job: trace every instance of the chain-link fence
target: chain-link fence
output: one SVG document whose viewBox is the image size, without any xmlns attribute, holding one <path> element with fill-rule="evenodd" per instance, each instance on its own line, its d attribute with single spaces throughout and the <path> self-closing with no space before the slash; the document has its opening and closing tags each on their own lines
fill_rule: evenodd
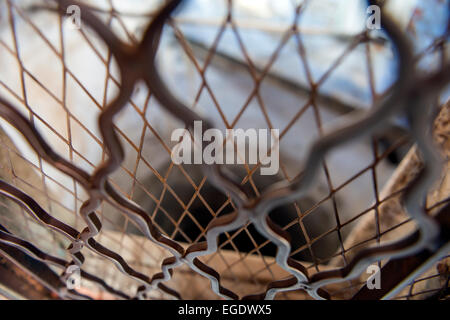
<svg viewBox="0 0 450 320">
<path fill-rule="evenodd" d="M 448 174 L 449 111 L 445 92 L 448 81 L 448 24 L 420 24 L 428 9 L 413 6 L 405 23 L 391 17 L 394 9 L 384 3 L 359 1 L 362 10 L 355 10 L 356 28 L 345 20 L 350 14 L 346 10 L 327 28 L 316 28 L 325 14 L 317 0 L 256 5 L 240 1 L 201 1 L 135 2 L 129 7 L 121 2 L 28 1 L 3 0 L 1 4 L 0 72 L 1 166 L 0 253 L 6 258 L 4 268 L 14 270 L 9 260 L 29 271 L 43 297 L 82 298 L 145 298 L 316 299 L 445 298 L 448 294 L 448 251 L 449 185 Z M 279 147 L 279 173 L 269 176 L 261 175 L 262 162 L 240 164 L 175 164 L 171 158 L 175 144 L 170 135 L 177 128 L 189 128 L 194 141 L 194 121 L 202 121 L 203 129 L 279 129 L 269 154 Z M 6 281 L 5 270 L 0 293 L 6 296 L 20 294 L 18 281 Z M 80 270 L 81 282 L 71 288 L 74 269 Z M 364 10 L 374 4 L 370 27 Z M 449 3 L 440 1 L 444 11 Z"/>
</svg>

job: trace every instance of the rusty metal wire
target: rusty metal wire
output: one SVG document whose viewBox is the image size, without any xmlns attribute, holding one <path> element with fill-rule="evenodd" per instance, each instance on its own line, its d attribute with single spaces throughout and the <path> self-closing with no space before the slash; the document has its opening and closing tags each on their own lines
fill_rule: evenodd
<svg viewBox="0 0 450 320">
<path fill-rule="evenodd" d="M 195 60 L 176 25 L 169 17 L 182 1 L 172 0 L 154 14 L 140 42 L 124 43 L 84 4 L 76 3 L 83 11 L 82 19 L 109 48 L 108 62 L 114 57 L 120 73 L 120 92 L 111 103 L 102 107 L 98 120 L 102 144 L 107 159 L 90 174 L 59 154 L 45 141 L 33 122 L 27 119 L 7 100 L 0 98 L 0 116 L 20 132 L 39 157 L 73 179 L 87 192 L 88 196 L 78 211 L 87 226 L 80 232 L 49 213 L 30 196 L 18 188 L 4 181 L 0 181 L 0 193 L 21 206 L 25 213 L 43 225 L 56 231 L 71 242 L 67 250 L 72 261 L 67 261 L 45 253 L 29 242 L 13 234 L 0 225 L 0 243 L 19 249 L 44 262 L 66 269 L 74 264 L 82 268 L 86 259 L 81 252 L 83 247 L 113 262 L 119 271 L 142 284 L 136 293 L 136 297 L 143 298 L 150 290 L 157 289 L 178 299 L 182 296 L 163 282 L 171 282 L 175 269 L 184 265 L 209 280 L 211 288 L 218 296 L 228 299 L 274 299 L 278 293 L 302 289 L 315 299 L 327 299 L 331 296 L 322 288 L 333 283 L 343 283 L 357 277 L 372 263 L 387 259 L 406 258 L 430 247 L 445 249 L 443 231 L 435 219 L 423 210 L 423 200 L 442 171 L 442 160 L 433 146 L 432 133 L 427 129 L 433 115 L 421 111 L 424 106 L 433 105 L 441 89 L 449 82 L 450 66 L 445 64 L 438 72 L 422 77 L 415 69 L 415 58 L 409 40 L 387 13 L 383 13 L 382 25 L 393 46 L 398 64 L 394 85 L 382 96 L 377 96 L 371 109 L 367 112 L 350 115 L 344 125 L 327 134 L 322 134 L 310 149 L 301 175 L 275 184 L 252 197 L 242 185 L 242 181 L 221 165 L 201 165 L 206 180 L 230 197 L 227 204 L 232 203 L 233 212 L 218 217 L 218 211 L 208 227 L 201 230 L 206 242 L 192 241 L 188 247 L 163 233 L 147 211 L 122 193 L 108 178 L 121 167 L 126 154 L 121 141 L 122 135 L 114 124 L 114 118 L 130 102 L 136 83 L 142 79 L 163 108 L 191 129 L 195 120 L 203 120 L 203 130 L 214 127 L 213 123 L 179 101 L 164 83 L 154 61 L 162 30 L 166 23 L 171 25 L 190 59 Z M 276 207 L 294 202 L 308 192 L 322 167 L 329 171 L 324 160 L 327 152 L 349 141 L 371 135 L 389 124 L 389 119 L 398 114 L 406 115 L 409 123 L 409 133 L 420 151 L 424 165 L 419 177 L 405 190 L 401 190 L 409 216 L 417 225 L 418 231 L 392 243 L 384 244 L 363 249 L 343 267 L 311 274 L 308 267 L 291 257 L 294 251 L 285 230 L 270 219 L 269 212 Z M 255 252 L 269 242 L 277 246 L 275 262 L 290 275 L 286 279 L 271 281 L 263 291 L 242 296 L 223 284 L 220 274 L 200 258 L 217 253 L 225 245 L 217 243 L 220 234 L 228 235 L 227 243 L 233 243 L 233 237 L 228 234 L 234 230 L 244 230 L 250 222 L 268 240 L 261 245 L 255 245 Z M 134 268 L 120 255 L 93 239 L 102 231 L 102 222 L 96 212 L 105 202 L 121 211 L 149 240 L 170 253 L 161 263 L 159 272 L 150 277 Z M 279 46 L 262 73 L 257 74 L 249 56 L 245 56 L 253 79 L 256 85 L 249 98 L 261 99 L 258 88 L 287 39 L 292 36 L 297 38 L 301 57 L 306 65 L 303 45 L 295 24 L 302 12 L 303 4 L 296 9 L 293 27 L 286 31 Z M 311 106 L 317 110 L 315 98 L 320 87 L 330 74 L 357 45 L 371 42 L 368 31 L 354 38 L 348 48 L 319 80 L 315 81 L 309 76 L 312 92 L 309 100 L 285 131 L 302 115 L 303 110 Z M 84 270 L 81 275 L 119 298 L 128 298 L 128 295 Z M 53 10 L 63 14 L 74 1 L 58 0 L 39 10 Z M 208 88 L 205 72 L 216 47 L 212 47 L 204 67 L 196 66 L 202 78 L 202 88 Z M 231 0 L 226 21 L 239 39 L 238 27 L 231 16 Z M 330 199 L 341 188 L 354 180 L 356 175 L 339 187 L 330 187 Z M 248 170 L 246 180 L 250 181 L 257 167 Z M 398 293 L 408 282 L 394 288 L 390 294 Z M 58 288 L 60 296 L 72 298 L 64 289 Z M 345 226 L 337 220 L 337 233 Z M 193 197 L 200 196 L 200 184 Z M 60 279 L 65 280 L 68 273 L 63 272 Z M 384 201 L 377 199 L 375 209 Z M 185 212 L 195 221 L 186 206 Z M 233 128 L 239 116 L 228 127 Z M 309 248 L 316 239 L 309 239 Z M 345 259 L 344 247 L 341 252 Z M 374 5 L 378 1 L 368 1 Z"/>
</svg>

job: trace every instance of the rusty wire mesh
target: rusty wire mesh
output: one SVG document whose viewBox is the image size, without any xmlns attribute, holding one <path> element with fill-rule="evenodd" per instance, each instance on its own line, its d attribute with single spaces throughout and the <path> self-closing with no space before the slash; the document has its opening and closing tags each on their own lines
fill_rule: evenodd
<svg viewBox="0 0 450 320">
<path fill-rule="evenodd" d="M 14 260 L 14 247 L 44 262 L 60 275 L 60 282 L 45 283 L 63 297 L 84 298 L 108 293 L 117 298 L 276 298 L 299 298 L 291 293 L 307 292 L 313 298 L 350 299 L 365 283 L 363 269 L 373 261 L 384 267 L 390 257 L 406 258 L 422 250 L 438 237 L 440 228 L 431 217 L 439 211 L 448 219 L 448 194 L 429 195 L 424 215 L 421 202 L 442 171 L 430 143 L 431 135 L 425 131 L 431 121 L 420 108 L 424 105 L 435 105 L 439 92 L 448 82 L 448 66 L 446 62 L 448 30 L 422 51 L 413 56 L 407 37 L 387 15 L 383 17 L 383 25 L 399 62 L 394 84 L 381 92 L 376 88 L 373 62 L 376 50 L 369 30 L 353 36 L 347 47 L 319 78 L 310 73 L 308 61 L 309 55 L 298 21 L 304 13 L 305 1 L 293 7 L 293 23 L 280 33 L 279 42 L 263 65 L 255 65 L 233 15 L 233 1 L 225 1 L 226 15 L 217 20 L 217 35 L 200 60 L 172 12 L 180 1 L 169 2 L 159 10 L 133 15 L 122 13 L 109 1 L 109 9 L 81 5 L 84 28 L 78 30 L 82 45 L 93 50 L 102 73 L 91 75 L 104 86 L 95 92 L 84 85 L 65 60 L 71 49 L 65 47 L 63 14 L 70 1 L 47 2 L 41 7 L 25 8 L 10 0 L 5 0 L 2 16 L 8 28 L 8 37 L 0 40 L 1 49 L 19 68 L 16 84 L 1 78 L 0 116 L 21 134 L 34 150 L 34 155 L 24 155 L 3 133 L 0 150 L 2 159 L 0 238 L 2 252 Z M 274 128 L 273 115 L 265 105 L 264 82 L 288 41 L 294 41 L 308 84 L 308 99 L 292 112 L 289 122 L 279 124 L 281 142 L 308 112 L 313 115 L 315 132 L 310 134 L 318 141 L 304 161 L 306 169 L 296 173 L 288 172 L 281 159 L 279 180 L 263 190 L 255 177 L 260 165 L 243 165 L 243 175 L 236 177 L 218 166 L 204 166 L 198 176 L 189 165 L 176 165 L 170 162 L 171 143 L 169 137 L 159 132 L 151 114 L 155 108 L 165 109 L 174 126 L 191 128 L 194 119 L 202 119 L 210 127 L 214 126 L 195 112 L 201 96 L 208 95 L 211 107 L 228 129 L 238 127 L 242 116 L 254 101 L 267 128 Z M 371 108 L 365 114 L 346 120 L 342 129 L 325 132 L 322 116 L 321 88 L 352 52 L 361 45 L 364 49 Z M 227 30 L 235 39 L 253 87 L 239 111 L 231 119 L 215 94 L 207 75 L 222 37 Z M 154 61 L 163 25 L 170 28 L 200 84 L 187 107 L 163 83 Z M 356 172 L 337 182 L 325 152 L 355 136 L 370 135 L 371 162 Z M 40 78 L 22 62 L 20 34 L 17 21 L 30 28 L 48 53 L 48 63 L 58 65 L 60 73 L 56 82 Z M 413 160 L 403 181 L 382 194 L 378 166 L 397 149 L 411 141 L 417 143 L 423 159 L 421 163 L 413 148 L 409 155 Z M 396 299 L 408 299 L 443 292 L 448 285 L 448 271 L 443 263 L 437 270 L 431 264 L 431 273 L 416 279 L 404 290 L 396 295 Z M 348 218 L 343 216 L 337 198 L 340 192 L 360 178 L 373 194 L 373 203 Z M 380 147 L 374 131 L 387 124 L 391 116 L 401 112 L 408 117 L 410 135 L 401 136 L 384 151 Z M 80 265 L 87 296 L 64 288 L 65 270 L 72 264 Z M 32 18 L 42 10 L 52 11 L 60 30 L 59 37 L 50 39 Z M 313 233 L 305 223 L 326 205 L 330 206 L 333 225 Z M 322 175 L 327 187 L 315 201 L 301 204 L 295 200 L 303 196 L 317 175 Z M 295 218 L 279 227 L 271 221 L 268 212 L 281 204 L 295 210 Z M 371 222 L 374 234 L 364 234 L 349 246 L 344 237 L 364 219 Z M 414 65 L 428 55 L 441 56 L 440 65 L 425 75 L 414 72 Z M 404 198 L 409 215 L 393 218 L 379 215 L 383 207 L 398 206 Z M 84 95 L 83 113 L 90 113 L 91 123 L 86 123 L 86 116 L 70 108 L 73 95 Z M 112 119 L 120 112 L 123 117 L 133 114 L 137 121 L 131 131 Z M 317 256 L 318 247 L 323 240 L 337 243 L 335 253 Z M 142 19 L 143 25 L 138 34 L 128 31 L 123 19 Z M 190 195 L 180 195 L 176 190 L 175 173 L 190 187 Z M 288 235 L 300 231 L 304 238 L 298 247 L 289 245 Z M 158 168 L 153 162 L 155 153 L 166 154 L 166 167 Z M 50 101 L 46 109 L 32 94 L 37 89 Z M 241 238 L 251 245 L 245 252 L 235 243 Z M 385 241 L 409 235 L 389 247 L 383 247 Z M 178 215 L 165 209 L 169 203 L 179 206 Z M 223 194 L 213 199 L 207 195 L 214 187 Z M 186 223 L 197 229 L 193 236 L 182 226 Z M 122 32 L 118 35 L 107 28 L 115 23 Z M 58 117 L 49 117 L 50 108 L 58 108 Z M 135 102 L 137 94 L 145 95 L 140 104 Z M 429 279 L 439 279 L 431 289 Z M 69 84 L 78 88 L 69 94 Z M 265 254 L 277 250 L 274 258 Z M 413 233 L 414 226 L 419 227 L 420 233 Z M 145 202 L 153 203 L 148 211 Z M 94 128 L 98 119 L 100 131 Z"/>
</svg>

